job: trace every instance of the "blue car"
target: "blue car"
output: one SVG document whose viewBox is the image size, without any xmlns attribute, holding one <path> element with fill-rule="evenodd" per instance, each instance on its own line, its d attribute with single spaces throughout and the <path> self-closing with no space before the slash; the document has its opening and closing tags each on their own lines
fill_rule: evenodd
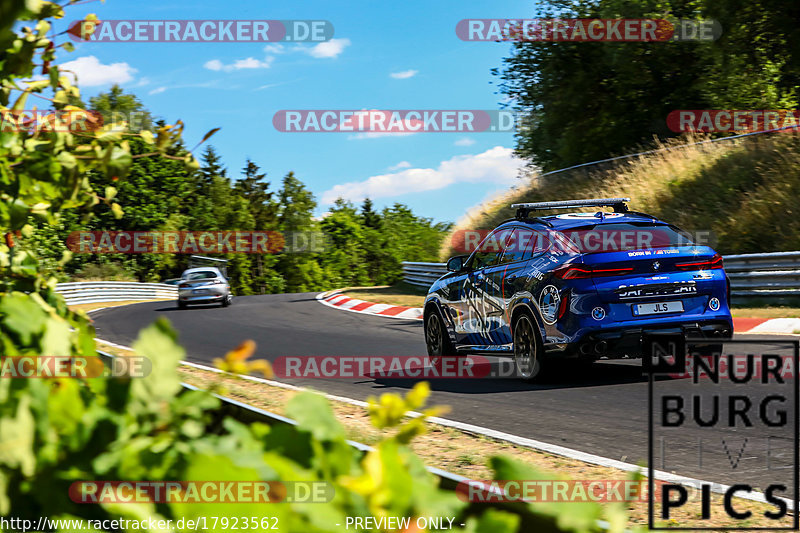
<svg viewBox="0 0 800 533">
<path fill-rule="evenodd" d="M 689 234 L 650 215 L 628 210 L 628 198 L 601 199 L 515 204 L 516 215 L 487 234 L 471 254 L 452 257 L 447 262 L 448 273 L 431 285 L 424 307 L 424 330 L 428 353 L 433 360 L 466 353 L 505 354 L 514 356 L 517 375 L 528 381 L 538 377 L 550 358 L 557 357 L 588 363 L 601 358 L 640 358 L 643 333 L 678 333 L 692 337 L 729 339 L 734 331 L 729 305 L 731 285 L 724 271 L 722 257 L 708 246 L 697 244 Z M 614 210 L 533 216 L 537 210 L 610 207 Z"/>
</svg>

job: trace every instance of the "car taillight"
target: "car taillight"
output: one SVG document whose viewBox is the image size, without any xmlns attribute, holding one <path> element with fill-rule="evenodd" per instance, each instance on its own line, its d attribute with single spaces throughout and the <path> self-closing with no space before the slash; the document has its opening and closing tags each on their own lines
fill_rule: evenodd
<svg viewBox="0 0 800 533">
<path fill-rule="evenodd" d="M 189 288 L 190 286 L 190 284 L 186 283 L 181 283 L 180 285 L 179 283 L 179 288 L 182 289 Z"/>
<path fill-rule="evenodd" d="M 567 265 L 559 268 L 553 271 L 554 275 L 561 279 L 582 279 L 596 277 L 613 276 L 622 275 L 628 273 L 633 272 L 633 267 L 617 268 L 596 268 L 582 264 L 580 265 Z"/>
<path fill-rule="evenodd" d="M 731 303 L 731 284 L 730 279 L 726 277 L 726 301 L 729 306 Z"/>
<path fill-rule="evenodd" d="M 719 269 L 723 269 L 723 257 L 718 253 L 716 253 L 708 260 L 694 262 L 676 263 L 676 268 L 687 270 L 696 270 Z"/>
<path fill-rule="evenodd" d="M 569 291 L 566 291 L 562 296 L 561 300 L 559 304 L 557 316 L 557 320 L 561 320 L 565 313 L 568 307 L 568 303 L 570 299 Z"/>
</svg>

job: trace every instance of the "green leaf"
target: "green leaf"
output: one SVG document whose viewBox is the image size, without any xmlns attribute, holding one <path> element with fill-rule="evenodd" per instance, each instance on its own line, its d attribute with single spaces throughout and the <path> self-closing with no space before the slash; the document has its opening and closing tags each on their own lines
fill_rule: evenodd
<svg viewBox="0 0 800 533">
<path fill-rule="evenodd" d="M 105 189 L 105 197 L 106 201 L 114 200 L 112 199 L 117 195 L 117 190 L 115 187 L 111 186 L 106 186 Z"/>
<path fill-rule="evenodd" d="M 111 210 L 113 215 L 116 219 L 120 219 L 124 216 L 124 212 L 122 208 L 117 202 L 111 204 Z"/>
<path fill-rule="evenodd" d="M 57 66 L 51 66 L 49 69 L 50 86 L 54 89 L 57 89 L 59 85 L 59 71 Z"/>
<path fill-rule="evenodd" d="M 69 103 L 68 95 L 67 95 L 66 91 L 62 90 L 57 90 L 54 97 L 53 102 L 57 104 L 66 105 Z"/>
<path fill-rule="evenodd" d="M 468 524 L 468 531 L 475 533 L 515 533 L 518 529 L 520 520 L 519 516 L 508 512 L 491 509 L 487 509 L 477 520 L 471 518 Z"/>
<path fill-rule="evenodd" d="M 111 150 L 110 155 L 106 164 L 106 170 L 108 175 L 123 178 L 127 175 L 133 160 L 131 154 L 127 151 L 119 147 L 115 146 L 109 150 Z"/>
<path fill-rule="evenodd" d="M 180 380 L 176 370 L 180 361 L 185 357 L 185 351 L 176 342 L 176 333 L 165 318 L 159 318 L 153 324 L 142 330 L 133 346 L 135 352 L 150 359 L 152 366 L 151 372 L 147 377 L 134 379 L 131 388 L 132 393 L 142 401 L 150 404 L 157 403 L 161 400 L 169 400 L 181 390 Z"/>
<path fill-rule="evenodd" d="M 36 460 L 33 448 L 35 422 L 29 407 L 31 396 L 23 394 L 20 398 L 14 417 L 0 417 L 0 464 L 8 468 L 19 468 L 25 476 L 32 476 L 35 470 Z"/>
<path fill-rule="evenodd" d="M 309 392 L 303 392 L 291 398 L 286 407 L 286 415 L 297 421 L 299 429 L 310 432 L 315 439 L 322 440 L 336 440 L 344 438 L 344 429 L 335 418 L 332 410 L 326 398 L 318 394 Z"/>
<path fill-rule="evenodd" d="M 212 136 L 218 131 L 222 128 L 216 127 L 218 128 L 214 128 L 205 134 L 201 141 L 197 144 L 199 145 L 202 144 Z"/>
<path fill-rule="evenodd" d="M 41 345 L 42 355 L 51 356 L 67 356 L 70 354 L 71 342 L 71 331 L 69 325 L 63 320 L 50 319 L 46 324 L 44 334 Z"/>
<path fill-rule="evenodd" d="M 44 310 L 27 295 L 20 292 L 13 292 L 0 297 L 0 322 L 6 330 L 16 333 L 23 345 L 28 347 L 32 344 L 34 336 L 39 335 L 43 329 L 48 317 Z"/>
</svg>

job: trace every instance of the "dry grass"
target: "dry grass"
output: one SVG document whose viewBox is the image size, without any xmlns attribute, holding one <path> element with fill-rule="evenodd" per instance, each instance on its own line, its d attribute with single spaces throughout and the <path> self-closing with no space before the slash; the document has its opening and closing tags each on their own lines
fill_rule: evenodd
<svg viewBox="0 0 800 533">
<path fill-rule="evenodd" d="M 149 300 L 130 300 L 110 302 L 103 302 L 68 305 L 69 308 L 75 311 L 81 311 L 88 312 L 92 310 L 109 307 L 114 307 L 118 306 L 157 301 L 162 301 L 166 299 L 153 299 Z"/>
<path fill-rule="evenodd" d="M 471 210 L 454 227 L 451 237 L 463 229 L 491 229 L 501 221 L 514 215 L 510 203 L 602 197 L 631 197 L 631 209 L 648 212 L 690 231 L 713 231 L 718 238 L 717 250 L 724 254 L 799 249 L 800 245 L 800 223 L 796 199 L 800 191 L 800 149 L 794 135 L 784 134 L 753 139 L 684 146 L 679 144 L 703 139 L 699 137 L 687 137 L 657 145 L 668 150 L 610 164 L 576 169 L 545 177 L 535 174 L 526 177 L 518 186 Z M 440 254 L 442 258 L 454 255 L 451 238 L 446 238 Z"/>
<path fill-rule="evenodd" d="M 402 282 L 400 282 L 392 286 L 386 286 L 362 288 L 353 288 L 344 290 L 342 293 L 352 298 L 373 302 L 400 306 L 413 307 L 422 307 L 427 291 L 419 287 Z"/>
</svg>

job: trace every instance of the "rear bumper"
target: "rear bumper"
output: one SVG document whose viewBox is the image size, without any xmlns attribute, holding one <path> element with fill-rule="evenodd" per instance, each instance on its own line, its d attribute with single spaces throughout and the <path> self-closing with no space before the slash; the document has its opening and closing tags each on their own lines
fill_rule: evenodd
<svg viewBox="0 0 800 533">
<path fill-rule="evenodd" d="M 218 303 L 228 296 L 226 293 L 212 293 L 208 294 L 199 295 L 187 294 L 180 294 L 178 299 L 181 303 L 188 304 Z"/>
<path fill-rule="evenodd" d="M 623 327 L 598 330 L 587 334 L 575 342 L 552 345 L 548 351 L 552 355 L 560 354 L 565 357 L 577 357 L 591 359 L 595 359 L 603 357 L 614 358 L 630 357 L 639 359 L 642 355 L 642 338 L 645 333 L 668 333 L 681 334 L 685 337 L 694 338 L 722 339 L 730 338 L 733 334 L 733 326 L 732 321 L 724 319 L 714 319 L 701 321 L 657 324 L 640 327 Z"/>
</svg>

